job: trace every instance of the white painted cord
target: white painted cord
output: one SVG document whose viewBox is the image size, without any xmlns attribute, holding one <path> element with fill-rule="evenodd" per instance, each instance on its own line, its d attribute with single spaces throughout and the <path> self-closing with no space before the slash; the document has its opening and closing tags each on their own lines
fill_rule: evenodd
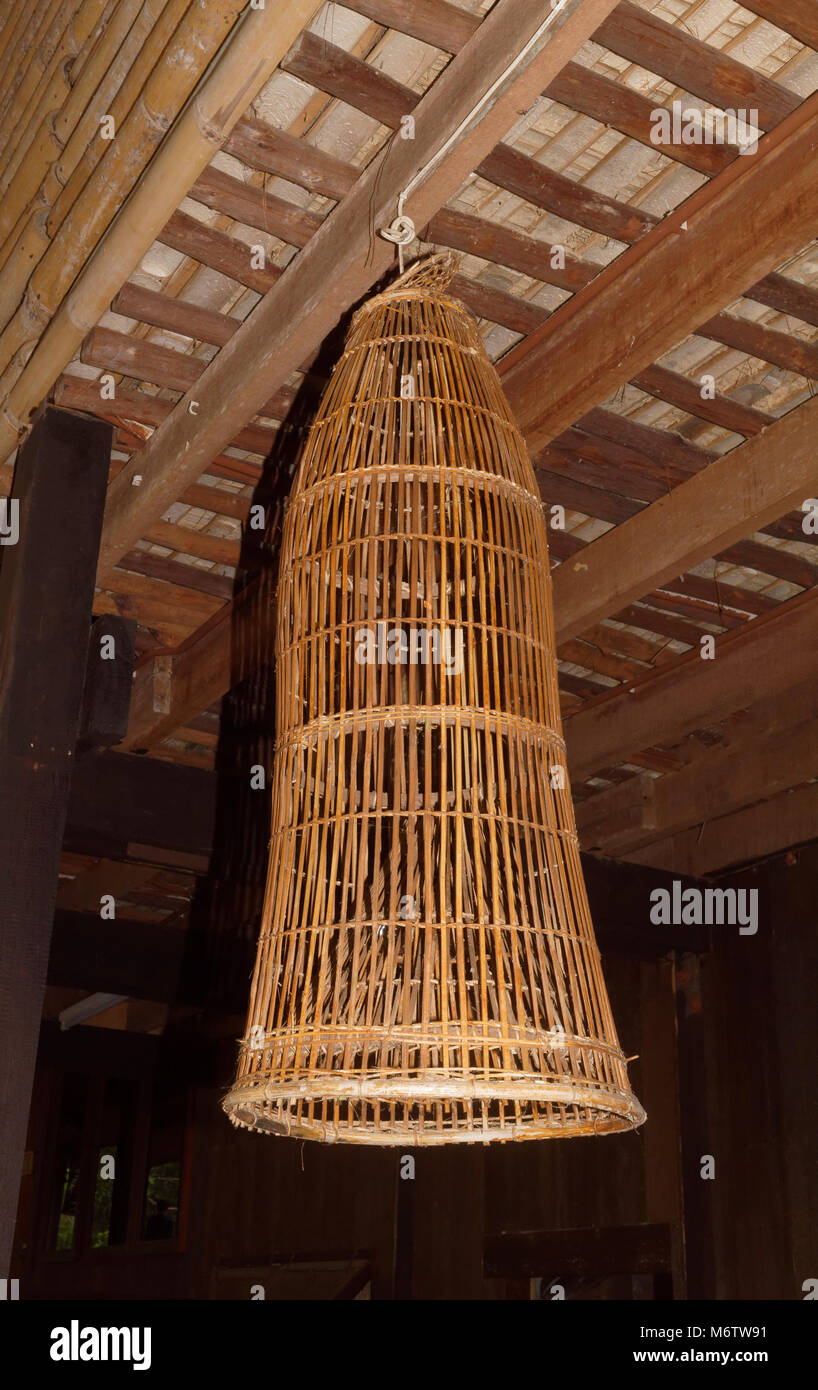
<svg viewBox="0 0 818 1390">
<path fill-rule="evenodd" d="M 405 212 L 405 203 L 413 190 L 442 159 L 468 128 L 473 120 L 526 57 L 570 0 L 551 0 L 553 8 L 528 41 L 503 72 L 486 91 L 468 114 L 438 150 L 415 175 L 399 195 L 397 205 L 397 215 L 388 227 L 380 229 L 379 235 L 398 246 L 399 268 L 401 275 L 404 269 L 404 248 L 415 238 L 416 232 L 414 222 Z"/>
</svg>

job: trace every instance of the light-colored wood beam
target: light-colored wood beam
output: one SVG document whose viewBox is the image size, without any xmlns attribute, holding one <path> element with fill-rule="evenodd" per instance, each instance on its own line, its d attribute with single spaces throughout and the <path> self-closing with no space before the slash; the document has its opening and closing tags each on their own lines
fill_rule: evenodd
<svg viewBox="0 0 818 1390">
<path fill-rule="evenodd" d="M 793 790 L 660 841 L 628 855 L 628 861 L 676 873 L 700 877 L 742 864 L 751 862 L 814 839 L 818 825 L 818 782 L 812 782 Z"/>
<path fill-rule="evenodd" d="M 559 641 L 574 636 L 648 593 L 802 505 L 818 491 L 818 454 L 814 445 L 818 423 L 818 399 L 811 399 L 669 492 L 565 561 L 554 573 L 554 604 Z"/>
<path fill-rule="evenodd" d="M 542 34 L 543 6 L 536 0 L 500 0 L 473 36 L 414 108 L 415 139 L 393 141 L 375 160 L 205 372 L 195 387 L 199 415 L 191 415 L 188 393 L 141 454 L 137 464 L 124 469 L 111 486 L 99 569 L 100 579 L 203 470 L 227 442 L 319 344 L 349 306 L 365 293 L 394 260 L 394 249 L 371 232 L 393 221 L 399 192 L 434 158 L 405 207 L 419 227 L 445 202 L 614 7 L 615 0 L 570 0 Z M 510 76 L 503 75 L 522 51 L 525 56 Z M 130 478 L 137 470 L 142 476 L 142 486 L 133 489 Z M 451 136 L 456 137 L 443 155 L 437 158 Z"/>
<path fill-rule="evenodd" d="M 564 719 L 570 776 L 576 781 L 627 759 L 628 755 L 659 744 L 676 742 L 686 734 L 719 720 L 764 698 L 771 698 L 818 676 L 818 651 L 815 640 L 818 621 L 818 592 L 803 593 L 758 618 L 715 639 L 715 657 L 704 660 L 695 649 L 680 660 L 630 686 L 601 697 Z"/>
<path fill-rule="evenodd" d="M 797 786 L 818 775 L 818 683 L 811 681 L 803 691 L 783 694 L 766 713 L 766 723 L 773 726 L 765 736 L 759 734 L 751 717 L 749 727 L 727 746 L 707 751 L 679 771 L 657 778 L 638 776 L 582 801 L 577 807 L 577 828 L 583 850 L 622 856 L 656 841 L 723 816 Z"/>
<path fill-rule="evenodd" d="M 812 238 L 818 216 L 818 183 L 812 175 L 818 147 L 818 93 L 804 102 L 761 141 L 757 154 L 739 159 L 697 192 L 555 312 L 542 327 L 508 354 L 501 366 L 504 389 L 532 453 L 540 449 L 581 416 L 651 364 Z"/>
</svg>

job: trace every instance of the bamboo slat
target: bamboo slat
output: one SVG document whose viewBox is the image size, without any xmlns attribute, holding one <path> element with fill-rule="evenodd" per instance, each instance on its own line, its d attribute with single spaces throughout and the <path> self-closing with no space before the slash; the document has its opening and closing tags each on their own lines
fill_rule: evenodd
<svg viewBox="0 0 818 1390">
<path fill-rule="evenodd" d="M 411 1145 L 601 1134 L 640 1125 L 645 1113 L 632 1095 L 603 980 L 580 865 L 559 712 L 545 521 L 530 461 L 470 315 L 447 294 L 449 257 L 432 257 L 368 303 L 357 315 L 302 455 L 283 531 L 277 618 L 277 721 L 268 881 L 246 1029 L 225 1110 L 236 1126 L 327 1141 Z"/>
</svg>

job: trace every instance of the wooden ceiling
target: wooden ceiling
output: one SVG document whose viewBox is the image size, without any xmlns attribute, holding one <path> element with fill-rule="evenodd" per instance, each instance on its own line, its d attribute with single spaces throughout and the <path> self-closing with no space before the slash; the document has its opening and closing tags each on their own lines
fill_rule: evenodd
<svg viewBox="0 0 818 1390">
<path fill-rule="evenodd" d="M 711 873 L 814 837 L 818 823 L 816 534 L 804 529 L 804 503 L 817 493 L 818 374 L 818 7 L 813 0 L 568 0 L 547 38 L 461 135 L 407 204 L 420 235 L 409 254 L 446 247 L 462 256 L 454 289 L 476 316 L 530 449 L 549 516 L 561 690 L 583 847 L 688 873 Z M 43 398 L 114 421 L 116 436 L 94 611 L 135 618 L 139 656 L 126 749 L 210 769 L 214 764 L 222 697 L 264 657 L 263 594 L 248 559 L 252 502 L 285 491 L 293 445 L 327 375 L 346 314 L 394 263 L 394 248 L 376 234 L 394 216 L 398 192 L 484 95 L 543 19 L 535 0 L 351 0 L 345 5 L 283 0 L 260 9 L 225 0 L 42 0 L 25 7 L 1 2 L 0 496 L 8 492 L 19 433 Z M 756 150 L 702 140 L 652 144 L 653 111 L 677 103 L 711 130 L 714 110 L 755 112 Z"/>
</svg>

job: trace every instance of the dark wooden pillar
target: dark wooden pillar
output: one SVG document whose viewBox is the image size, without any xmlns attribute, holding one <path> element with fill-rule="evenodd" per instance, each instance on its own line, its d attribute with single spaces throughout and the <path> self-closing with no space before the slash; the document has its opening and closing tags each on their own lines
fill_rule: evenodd
<svg viewBox="0 0 818 1390">
<path fill-rule="evenodd" d="M 45 985 L 60 855 L 82 699 L 95 576 L 109 466 L 112 429 L 108 423 L 78 416 L 45 406 L 18 457 L 12 495 L 19 504 L 19 535 L 15 544 L 0 548 L 0 1138 L 0 1277 L 6 1275 L 13 1234 Z"/>
</svg>

